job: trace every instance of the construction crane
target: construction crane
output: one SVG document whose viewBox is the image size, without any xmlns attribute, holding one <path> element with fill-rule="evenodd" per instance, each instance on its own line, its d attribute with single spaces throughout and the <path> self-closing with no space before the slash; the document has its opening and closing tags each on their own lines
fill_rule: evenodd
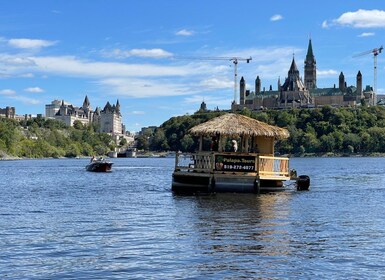
<svg viewBox="0 0 385 280">
<path fill-rule="evenodd" d="M 373 54 L 374 62 L 374 74 L 373 91 L 373 101 L 372 99 L 373 104 L 372 104 L 373 106 L 377 104 L 377 58 L 378 54 L 382 53 L 383 48 L 382 44 L 381 47 L 366 51 L 353 56 L 353 57 L 357 57 L 362 56 L 369 54 Z"/>
<path fill-rule="evenodd" d="M 182 59 L 187 59 L 206 60 L 222 60 L 231 61 L 234 65 L 234 103 L 237 104 L 237 80 L 238 82 L 237 73 L 237 66 L 239 61 L 246 61 L 248 64 L 252 59 L 251 55 L 249 58 L 235 57 L 175 57 L 173 58 Z"/>
</svg>

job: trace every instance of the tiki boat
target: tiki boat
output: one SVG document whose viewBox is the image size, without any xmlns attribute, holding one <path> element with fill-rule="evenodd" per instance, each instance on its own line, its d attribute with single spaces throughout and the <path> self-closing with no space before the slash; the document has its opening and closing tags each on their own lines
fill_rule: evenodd
<svg viewBox="0 0 385 280">
<path fill-rule="evenodd" d="M 308 189 L 311 180 L 305 175 L 297 177 L 296 172 L 289 169 L 289 157 L 274 157 L 274 141 L 289 137 L 289 133 L 286 129 L 270 125 L 242 115 L 232 113 L 228 113 L 191 128 L 188 133 L 199 137 L 199 150 L 194 153 L 176 153 L 175 169 L 172 175 L 172 191 L 176 193 L 199 193 L 222 192 L 255 192 L 253 193 L 280 191 L 285 189 L 283 182 L 289 180 L 297 180 L 297 190 Z M 232 142 L 238 144 L 229 148 Z M 209 146 L 207 142 L 212 142 Z"/>
</svg>

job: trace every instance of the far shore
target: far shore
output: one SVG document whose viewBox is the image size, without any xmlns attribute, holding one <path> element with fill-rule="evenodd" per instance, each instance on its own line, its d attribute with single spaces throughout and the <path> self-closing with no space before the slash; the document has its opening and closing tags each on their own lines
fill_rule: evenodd
<svg viewBox="0 0 385 280">
<path fill-rule="evenodd" d="M 291 154 L 275 155 L 278 156 L 293 158 L 313 158 L 342 157 L 346 158 L 349 157 L 385 157 L 385 153 L 381 153 L 359 154 L 336 153 L 318 154 L 314 153 L 306 153 L 302 154 Z M 19 157 L 15 157 L 7 154 L 0 150 L 0 161 L 4 160 L 5 161 L 17 160 L 40 159 L 55 159 L 53 158 L 37 158 Z M 161 158 L 165 157 L 165 152 L 150 152 L 146 153 L 137 155 L 137 158 L 144 158 L 148 157 L 155 158 Z M 79 156 L 74 158 L 80 159 L 85 158 L 92 158 L 87 156 Z M 69 159 L 75 157 L 61 157 L 56 159 Z M 109 156 L 104 156 L 107 158 Z"/>
</svg>

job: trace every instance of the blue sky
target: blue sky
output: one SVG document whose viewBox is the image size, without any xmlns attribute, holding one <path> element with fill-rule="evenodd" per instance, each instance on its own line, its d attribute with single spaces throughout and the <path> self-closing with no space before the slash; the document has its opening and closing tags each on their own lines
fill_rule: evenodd
<svg viewBox="0 0 385 280">
<path fill-rule="evenodd" d="M 238 77 L 245 77 L 248 89 L 253 90 L 256 76 L 261 77 L 262 87 L 277 89 L 278 76 L 282 80 L 286 77 L 293 55 L 302 76 L 304 60 L 310 36 L 317 63 L 317 87 L 331 87 L 338 82 L 338 74 L 343 71 L 348 85 L 355 85 L 356 72 L 361 71 L 364 85 L 374 85 L 373 54 L 353 57 L 357 54 L 377 48 L 385 43 L 385 4 L 383 0 L 360 1 L 266 1 L 244 0 L 236 1 L 218 0 L 170 1 L 150 0 L 133 1 L 113 0 L 87 0 L 27 1 L 0 1 L 0 108 L 15 106 L 17 114 L 44 114 L 45 105 L 56 99 L 67 101 L 76 106 L 81 106 L 87 94 L 93 108 L 104 107 L 107 101 L 113 104 L 119 99 L 126 129 L 133 132 L 147 126 L 158 126 L 171 117 L 194 113 L 204 100 L 209 109 L 229 109 L 234 96 L 234 65 L 229 60 L 211 60 L 206 58 L 227 57 L 252 57 L 252 61 L 248 64 L 241 60 L 238 65 Z M 378 55 L 377 85 L 379 94 L 385 94 L 385 53 Z"/>
</svg>

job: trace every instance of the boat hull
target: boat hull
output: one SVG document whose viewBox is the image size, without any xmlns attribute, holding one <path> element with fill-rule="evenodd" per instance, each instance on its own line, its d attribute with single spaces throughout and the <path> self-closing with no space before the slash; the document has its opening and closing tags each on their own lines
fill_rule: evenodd
<svg viewBox="0 0 385 280">
<path fill-rule="evenodd" d="M 114 163 L 108 162 L 95 162 L 91 163 L 86 166 L 86 170 L 92 172 L 110 172 L 112 168 L 112 164 Z"/>
<path fill-rule="evenodd" d="M 175 193 L 211 193 L 215 192 L 219 193 L 224 192 L 249 193 L 255 193 L 272 192 L 283 191 L 284 189 L 283 181 L 279 180 L 260 180 L 255 176 L 228 174 L 217 174 L 185 172 L 177 171 L 173 173 L 172 190 Z"/>
</svg>

